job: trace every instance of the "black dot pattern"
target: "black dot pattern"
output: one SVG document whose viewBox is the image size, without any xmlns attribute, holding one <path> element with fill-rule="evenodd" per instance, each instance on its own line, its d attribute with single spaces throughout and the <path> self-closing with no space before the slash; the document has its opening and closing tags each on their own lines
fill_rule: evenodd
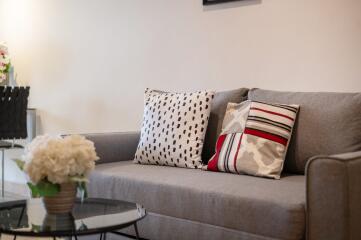
<svg viewBox="0 0 361 240">
<path fill-rule="evenodd" d="M 191 168 L 198 168 L 202 166 L 201 155 L 205 133 L 210 113 L 211 100 L 214 96 L 214 92 L 210 91 L 200 91 L 189 93 L 169 93 L 146 89 L 145 92 L 145 104 L 143 122 L 141 132 L 141 136 L 135 156 L 135 162 L 142 164 L 152 164 L 168 166 Z"/>
</svg>

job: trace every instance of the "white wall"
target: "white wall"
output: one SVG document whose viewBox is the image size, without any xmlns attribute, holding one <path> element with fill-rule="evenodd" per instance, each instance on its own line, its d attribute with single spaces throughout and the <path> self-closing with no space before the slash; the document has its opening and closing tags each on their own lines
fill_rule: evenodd
<svg viewBox="0 0 361 240">
<path fill-rule="evenodd" d="M 0 0 L 0 40 L 8 41 L 19 80 L 31 85 L 31 105 L 39 110 L 41 121 L 41 132 L 62 133 L 134 130 L 139 128 L 142 112 L 143 91 L 145 87 L 184 91 L 199 89 L 228 89 L 246 86 L 283 90 L 314 91 L 361 91 L 361 0 L 258 0 L 238 2 L 210 7 L 203 7 L 200 0 Z"/>
</svg>

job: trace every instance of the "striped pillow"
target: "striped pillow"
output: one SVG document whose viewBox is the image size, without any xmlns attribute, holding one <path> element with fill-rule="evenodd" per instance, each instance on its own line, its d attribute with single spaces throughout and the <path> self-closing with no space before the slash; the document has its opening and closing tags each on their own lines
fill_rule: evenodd
<svg viewBox="0 0 361 240">
<path fill-rule="evenodd" d="M 251 101 L 246 101 L 239 104 L 231 103 L 228 104 L 225 117 L 223 121 L 222 132 L 217 141 L 216 148 L 216 153 L 211 159 L 208 164 L 207 169 L 211 171 L 230 172 L 230 173 L 243 174 L 280 179 L 284 161 L 299 107 L 298 105 L 273 104 Z"/>
</svg>

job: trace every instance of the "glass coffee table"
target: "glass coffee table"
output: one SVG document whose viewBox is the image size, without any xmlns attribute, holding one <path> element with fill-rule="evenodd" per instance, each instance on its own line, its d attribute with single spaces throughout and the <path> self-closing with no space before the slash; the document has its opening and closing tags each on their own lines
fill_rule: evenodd
<svg viewBox="0 0 361 240">
<path fill-rule="evenodd" d="M 137 226 L 137 222 L 144 218 L 147 214 L 145 208 L 138 204 L 123 201 L 103 199 L 89 198 L 82 203 L 77 200 L 71 214 L 63 214 L 53 215 L 47 214 L 41 199 L 33 199 L 12 201 L 0 203 L 0 233 L 12 235 L 14 240 L 19 236 L 36 237 L 50 237 L 55 240 L 58 237 L 65 237 L 77 239 L 78 236 L 100 234 L 100 240 L 105 240 L 108 233 L 128 236 L 117 231 L 133 225 L 136 235 L 136 239 L 140 239 Z"/>
</svg>

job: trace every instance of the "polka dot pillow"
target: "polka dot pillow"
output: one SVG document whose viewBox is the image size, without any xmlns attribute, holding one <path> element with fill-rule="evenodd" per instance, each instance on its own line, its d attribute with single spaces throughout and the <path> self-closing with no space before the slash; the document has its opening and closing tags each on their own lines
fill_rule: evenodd
<svg viewBox="0 0 361 240">
<path fill-rule="evenodd" d="M 135 156 L 134 162 L 141 164 L 150 164 L 190 168 L 200 168 L 202 164 L 201 155 L 206 131 L 210 114 L 211 102 L 214 96 L 214 91 L 201 91 L 189 93 L 173 93 L 163 92 L 147 89 L 145 91 L 145 100 L 144 115 L 140 140 Z"/>
</svg>

